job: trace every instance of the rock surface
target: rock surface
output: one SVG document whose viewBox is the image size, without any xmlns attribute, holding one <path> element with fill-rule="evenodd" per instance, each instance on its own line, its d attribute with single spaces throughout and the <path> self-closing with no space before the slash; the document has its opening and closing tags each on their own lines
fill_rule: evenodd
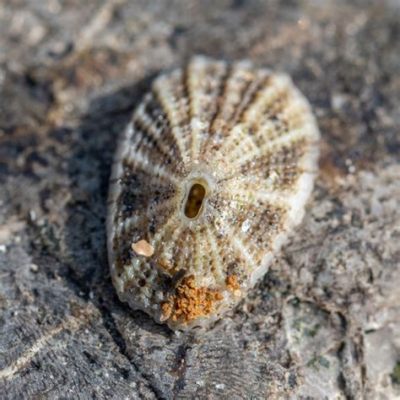
<svg viewBox="0 0 400 400">
<path fill-rule="evenodd" d="M 391 399 L 400 398 L 400 74 L 400 5 L 396 0 L 374 1 L 294 1 L 144 1 L 23 1 L 0 1 L 0 398 L 93 399 L 265 399 Z M 153 76 L 162 69 L 178 65 L 190 55 L 200 53 L 226 59 L 251 58 L 254 63 L 289 73 L 314 106 L 323 138 L 320 174 L 305 220 L 265 278 L 235 312 L 203 336 L 177 335 L 118 301 L 109 277 L 105 241 L 106 198 L 110 165 L 117 137 Z"/>
</svg>

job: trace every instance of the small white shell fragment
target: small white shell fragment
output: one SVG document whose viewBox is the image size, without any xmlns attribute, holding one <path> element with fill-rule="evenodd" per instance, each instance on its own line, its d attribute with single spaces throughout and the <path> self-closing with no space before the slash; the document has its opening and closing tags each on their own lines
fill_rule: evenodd
<svg viewBox="0 0 400 400">
<path fill-rule="evenodd" d="M 147 257 L 151 257 L 154 253 L 154 249 L 152 245 L 145 240 L 142 239 L 135 243 L 132 243 L 131 248 L 132 246 L 132 250 L 138 255 L 141 255 Z"/>
<path fill-rule="evenodd" d="M 197 55 L 183 67 L 160 75 L 134 112 L 131 120 L 118 143 L 110 184 L 107 225 L 109 262 L 113 281 L 119 297 L 133 308 L 142 310 L 173 329 L 182 330 L 208 326 L 237 304 L 265 273 L 284 242 L 302 220 L 317 170 L 319 132 L 308 102 L 286 75 L 254 67 L 249 61 L 229 63 Z"/>
</svg>

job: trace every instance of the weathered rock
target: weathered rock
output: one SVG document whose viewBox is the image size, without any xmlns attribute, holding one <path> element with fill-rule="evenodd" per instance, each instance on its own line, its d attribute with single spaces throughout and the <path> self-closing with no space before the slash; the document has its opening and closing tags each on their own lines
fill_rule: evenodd
<svg viewBox="0 0 400 400">
<path fill-rule="evenodd" d="M 303 1 L 301 7 L 292 2 L 228 1 L 93 1 L 87 2 L 1 2 L 0 11 L 0 398 L 119 398 L 145 399 L 202 398 L 217 399 L 309 398 L 400 399 L 400 138 L 399 134 L 400 114 L 400 8 L 397 2 L 338 1 L 328 2 Z M 178 65 L 195 52 L 229 59 L 250 58 L 256 64 L 288 72 L 315 108 L 322 135 L 321 173 L 304 222 L 262 283 L 236 311 L 203 336 L 176 335 L 139 312 L 133 312 L 118 300 L 111 285 L 106 258 L 105 233 L 106 197 L 110 164 L 117 137 L 153 76 L 160 70 Z"/>
</svg>

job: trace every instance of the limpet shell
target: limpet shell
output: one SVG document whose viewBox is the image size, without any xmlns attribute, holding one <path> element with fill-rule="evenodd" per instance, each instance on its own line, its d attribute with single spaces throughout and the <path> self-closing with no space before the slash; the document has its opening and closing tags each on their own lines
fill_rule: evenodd
<svg viewBox="0 0 400 400">
<path fill-rule="evenodd" d="M 131 121 L 119 140 L 111 178 L 107 227 L 109 263 L 113 282 L 120 299 L 134 309 L 143 310 L 157 321 L 166 323 L 173 329 L 183 330 L 208 326 L 237 304 L 264 274 L 288 236 L 303 218 L 305 205 L 311 193 L 317 168 L 319 132 L 308 102 L 286 75 L 255 67 L 248 61 L 229 63 L 197 55 L 185 67 L 161 74 L 135 110 Z"/>
</svg>

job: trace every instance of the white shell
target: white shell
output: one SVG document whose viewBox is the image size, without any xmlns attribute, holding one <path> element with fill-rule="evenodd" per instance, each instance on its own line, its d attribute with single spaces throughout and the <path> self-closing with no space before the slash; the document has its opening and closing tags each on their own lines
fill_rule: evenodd
<svg viewBox="0 0 400 400">
<path fill-rule="evenodd" d="M 222 316 L 225 311 L 233 307 L 266 272 L 270 263 L 295 226 L 302 220 L 305 204 L 311 193 L 317 166 L 319 132 L 309 105 L 288 76 L 257 68 L 245 61 L 230 64 L 199 56 L 192 59 L 185 67 L 159 76 L 134 112 L 131 122 L 120 138 L 111 178 L 107 227 L 109 260 L 113 282 L 120 298 L 133 308 L 143 310 L 159 322 L 166 322 L 172 329 L 186 329 L 198 326 L 206 326 Z"/>
</svg>

